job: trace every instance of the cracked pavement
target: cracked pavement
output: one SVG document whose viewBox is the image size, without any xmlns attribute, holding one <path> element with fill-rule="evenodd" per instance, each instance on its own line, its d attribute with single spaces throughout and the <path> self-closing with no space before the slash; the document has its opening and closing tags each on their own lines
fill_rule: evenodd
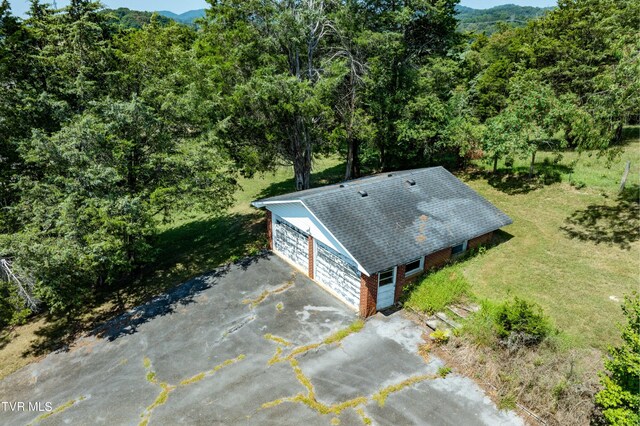
<svg viewBox="0 0 640 426">
<path fill-rule="evenodd" d="M 39 362 L 26 367 L 0 382 L 0 401 L 50 402 L 55 410 L 49 413 L 0 411 L 0 423 L 4 425 L 93 424 L 125 425 L 152 424 L 345 425 L 377 424 L 382 425 L 519 425 L 524 423 L 514 412 L 499 411 L 473 380 L 454 374 L 441 378 L 436 375 L 443 362 L 433 356 L 427 363 L 418 354 L 418 344 L 423 343 L 421 329 L 398 312 L 388 317 L 378 314 L 350 333 L 339 334 L 358 319 L 355 313 L 276 256 L 267 255 L 196 278 L 100 327 L 94 335 L 83 338 L 70 351 L 51 354 Z"/>
</svg>

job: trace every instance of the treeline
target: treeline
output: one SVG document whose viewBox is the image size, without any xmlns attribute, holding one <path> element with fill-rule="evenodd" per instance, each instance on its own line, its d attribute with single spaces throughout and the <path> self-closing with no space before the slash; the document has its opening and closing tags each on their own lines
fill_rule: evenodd
<svg viewBox="0 0 640 426">
<path fill-rule="evenodd" d="M 33 295 L 52 312 L 78 308 L 93 292 L 118 283 L 153 258 L 157 226 L 185 209 L 221 213 L 230 205 L 236 185 L 234 177 L 269 171 L 283 164 L 294 166 L 295 189 L 308 189 L 315 156 L 339 153 L 346 161 L 345 180 L 359 176 L 363 169 L 388 170 L 439 164 L 455 165 L 480 156 L 490 162 L 521 157 L 534 159 L 538 148 L 606 149 L 621 133 L 623 124 L 638 117 L 639 98 L 638 46 L 639 4 L 631 0 L 561 1 L 558 8 L 520 28 L 503 27 L 491 36 L 458 33 L 454 0 L 384 1 L 214 1 L 196 28 L 162 21 L 156 15 L 140 29 L 126 28 L 102 12 L 100 4 L 86 0 L 72 0 L 69 7 L 57 11 L 35 0 L 25 20 L 12 16 L 6 0 L 0 8 L 0 257 L 9 260 L 15 276 L 33 283 Z M 6 278 L 0 292 L 16 309 L 1 309 L 0 324 L 14 320 L 22 299 Z"/>
<path fill-rule="evenodd" d="M 526 6 L 520 6 L 512 4 L 506 4 L 486 9 L 477 9 L 461 6 L 456 7 L 458 22 L 459 20 L 458 29 L 463 32 L 483 32 L 489 35 L 497 31 L 505 24 L 515 27 L 522 27 L 526 25 L 529 20 L 541 17 L 548 11 L 554 9 L 550 7 L 546 8 Z"/>
<path fill-rule="evenodd" d="M 150 24 L 154 13 L 152 12 L 131 10 L 127 8 L 120 8 L 116 9 L 104 9 L 99 12 L 109 17 L 110 24 L 122 26 L 124 28 L 133 28 L 140 29 L 145 25 Z M 158 23 L 165 25 L 169 24 L 172 20 L 171 18 L 160 15 L 153 19 L 156 19 Z"/>
</svg>

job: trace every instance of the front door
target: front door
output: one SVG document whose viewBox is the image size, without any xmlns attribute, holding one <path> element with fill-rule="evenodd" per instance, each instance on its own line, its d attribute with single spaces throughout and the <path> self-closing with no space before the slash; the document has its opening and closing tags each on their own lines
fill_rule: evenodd
<svg viewBox="0 0 640 426">
<path fill-rule="evenodd" d="M 376 309 L 381 310 L 390 307 L 394 302 L 395 294 L 396 272 L 396 267 L 380 272 L 378 275 L 378 288 Z"/>
</svg>

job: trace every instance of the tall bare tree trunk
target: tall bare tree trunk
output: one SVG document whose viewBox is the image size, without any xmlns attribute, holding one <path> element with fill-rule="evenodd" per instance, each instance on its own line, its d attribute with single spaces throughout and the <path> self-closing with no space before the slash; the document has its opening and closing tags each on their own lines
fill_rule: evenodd
<svg viewBox="0 0 640 426">
<path fill-rule="evenodd" d="M 299 44 L 299 40 L 291 40 L 291 44 L 288 48 L 289 54 L 289 67 L 291 75 L 296 77 L 298 81 L 308 81 L 312 86 L 316 84 L 321 75 L 320 69 L 315 66 L 315 56 L 319 43 L 326 33 L 326 17 L 324 13 L 324 1 L 314 1 L 310 0 L 301 6 L 295 2 L 290 2 L 287 7 L 292 8 L 296 20 L 306 32 L 306 40 L 305 44 Z M 310 178 L 312 166 L 312 149 L 316 141 L 310 130 L 310 126 L 314 126 L 319 117 L 304 117 L 299 115 L 294 118 L 293 127 L 291 136 L 289 158 L 293 161 L 296 190 L 302 190 L 310 188 Z M 302 10 L 296 10 L 297 7 L 306 8 L 308 13 L 300 13 Z M 310 15 L 311 19 L 305 21 Z"/>
<path fill-rule="evenodd" d="M 347 160 L 345 176 L 345 180 L 348 180 L 360 177 L 360 163 L 359 156 L 360 142 L 356 138 L 350 137 L 348 140 Z"/>
<path fill-rule="evenodd" d="M 310 189 L 310 178 L 312 163 L 312 137 L 309 133 L 307 126 L 305 125 L 303 117 L 298 116 L 295 121 L 296 122 L 293 139 L 293 161 L 296 190 Z"/>
<path fill-rule="evenodd" d="M 532 154 L 532 156 L 529 171 L 529 178 L 533 178 L 535 159 L 536 155 L 536 151 L 535 150 Z"/>
</svg>

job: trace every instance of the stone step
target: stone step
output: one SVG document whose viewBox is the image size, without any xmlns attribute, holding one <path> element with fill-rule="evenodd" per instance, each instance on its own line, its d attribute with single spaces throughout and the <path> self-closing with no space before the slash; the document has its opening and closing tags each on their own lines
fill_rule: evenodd
<svg viewBox="0 0 640 426">
<path fill-rule="evenodd" d="M 469 315 L 471 313 L 458 305 L 451 305 L 447 307 L 455 316 L 462 319 L 466 319 Z"/>
<path fill-rule="evenodd" d="M 450 328 L 447 324 L 436 318 L 432 316 L 425 321 L 426 325 L 433 330 L 446 330 Z"/>
<path fill-rule="evenodd" d="M 443 312 L 437 312 L 435 315 L 438 319 L 446 324 L 451 328 L 459 328 L 460 324 L 449 317 Z"/>
</svg>

